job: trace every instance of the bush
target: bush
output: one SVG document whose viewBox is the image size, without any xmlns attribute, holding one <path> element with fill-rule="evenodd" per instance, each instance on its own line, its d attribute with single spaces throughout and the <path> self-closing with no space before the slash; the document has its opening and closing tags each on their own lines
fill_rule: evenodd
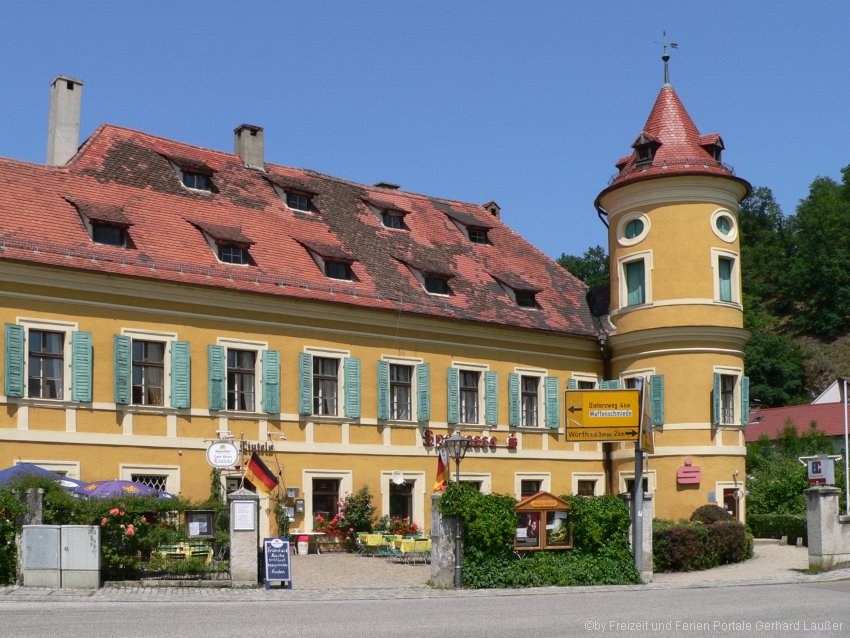
<svg viewBox="0 0 850 638">
<path fill-rule="evenodd" d="M 753 547 L 752 535 L 748 533 L 744 525 L 735 521 L 718 521 L 707 526 L 708 531 L 710 550 L 717 564 L 721 565 L 739 562 L 752 557 Z"/>
<path fill-rule="evenodd" d="M 17 530 L 16 519 L 23 513 L 24 508 L 18 500 L 16 496 L 9 491 L 0 491 L 0 584 L 9 584 L 14 583 L 16 576 L 16 548 L 15 535 Z"/>
<path fill-rule="evenodd" d="M 791 538 L 807 538 L 807 520 L 805 515 L 779 514 L 748 514 L 747 523 L 751 530 L 754 537 L 759 538 L 773 538 L 778 539 L 784 536 Z"/>
<path fill-rule="evenodd" d="M 725 517 L 719 516 L 716 506 L 704 506 L 697 509 L 692 515 L 690 521 L 683 520 L 677 523 L 667 520 L 653 520 L 653 550 L 654 570 L 660 572 L 692 571 L 705 569 L 724 564 L 739 562 L 752 557 L 753 545 L 752 536 L 744 525 L 731 519 L 725 511 L 721 510 Z M 707 524 L 698 519 L 711 520 L 716 517 L 725 519 Z"/>
<path fill-rule="evenodd" d="M 521 560 L 514 555 L 513 546 L 517 518 L 514 512 L 516 501 L 511 496 L 481 494 L 471 485 L 450 483 L 440 502 L 442 516 L 458 516 L 464 528 L 463 542 L 464 546 L 463 577 L 464 586 L 479 588 L 525 587 L 559 585 L 625 584 L 640 582 L 627 541 L 629 521 L 627 505 L 616 497 L 598 497 L 594 498 L 564 497 L 570 502 L 575 550 L 521 552 Z"/>
<path fill-rule="evenodd" d="M 704 505 L 695 510 L 690 517 L 690 521 L 695 522 L 700 522 L 706 525 L 710 525 L 720 521 L 729 521 L 734 519 L 723 507 L 715 505 Z"/>
</svg>

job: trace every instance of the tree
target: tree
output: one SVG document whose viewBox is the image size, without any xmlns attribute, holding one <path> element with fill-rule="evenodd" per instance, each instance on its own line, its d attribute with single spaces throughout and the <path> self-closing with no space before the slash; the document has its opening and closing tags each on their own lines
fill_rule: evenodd
<svg viewBox="0 0 850 638">
<path fill-rule="evenodd" d="M 745 306 L 744 315 L 744 326 L 751 332 L 751 336 L 745 348 L 745 362 L 747 373 L 750 378 L 750 398 L 765 407 L 772 407 L 802 403 L 806 401 L 804 357 L 800 348 L 791 338 L 775 331 L 777 320 L 764 312 Z"/>
<path fill-rule="evenodd" d="M 580 279 L 589 286 L 609 283 L 609 265 L 607 253 L 602 246 L 598 245 L 587 250 L 581 257 L 563 254 L 557 259 L 558 263 L 576 277 Z"/>
</svg>

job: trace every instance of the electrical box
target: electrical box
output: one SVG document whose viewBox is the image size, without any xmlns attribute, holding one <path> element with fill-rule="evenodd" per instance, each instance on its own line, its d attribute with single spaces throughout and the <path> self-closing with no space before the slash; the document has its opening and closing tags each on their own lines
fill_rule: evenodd
<svg viewBox="0 0 850 638">
<path fill-rule="evenodd" d="M 24 525 L 22 533 L 23 552 L 22 550 L 23 582 L 24 586 L 61 588 L 60 554 L 60 525 Z"/>
<path fill-rule="evenodd" d="M 79 525 L 63 525 L 61 529 L 61 559 L 62 587 L 91 588 L 98 588 L 100 584 L 100 530 L 99 526 Z"/>
</svg>

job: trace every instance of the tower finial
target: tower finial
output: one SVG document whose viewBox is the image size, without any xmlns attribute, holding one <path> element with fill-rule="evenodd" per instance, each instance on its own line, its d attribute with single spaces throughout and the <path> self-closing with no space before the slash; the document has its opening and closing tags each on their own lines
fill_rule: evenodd
<svg viewBox="0 0 850 638">
<path fill-rule="evenodd" d="M 666 34 L 666 30 L 662 30 L 662 42 L 655 42 L 658 44 L 662 44 L 663 50 L 661 59 L 662 59 L 664 66 L 664 85 L 670 85 L 668 63 L 670 56 L 667 51 L 668 47 L 672 49 L 678 49 L 678 44 L 672 42 L 668 43 Z"/>
</svg>

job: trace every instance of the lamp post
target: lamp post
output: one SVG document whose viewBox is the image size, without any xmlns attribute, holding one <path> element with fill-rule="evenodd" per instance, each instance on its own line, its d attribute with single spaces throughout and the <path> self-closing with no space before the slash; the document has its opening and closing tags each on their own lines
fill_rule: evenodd
<svg viewBox="0 0 850 638">
<path fill-rule="evenodd" d="M 449 456 L 455 461 L 456 467 L 456 482 L 460 483 L 460 464 L 466 453 L 469 443 L 468 439 L 456 431 L 450 436 L 444 439 L 443 442 Z M 458 517 L 455 532 L 455 563 L 454 584 L 456 588 L 460 588 L 462 583 L 461 547 L 460 524 Z"/>
</svg>

